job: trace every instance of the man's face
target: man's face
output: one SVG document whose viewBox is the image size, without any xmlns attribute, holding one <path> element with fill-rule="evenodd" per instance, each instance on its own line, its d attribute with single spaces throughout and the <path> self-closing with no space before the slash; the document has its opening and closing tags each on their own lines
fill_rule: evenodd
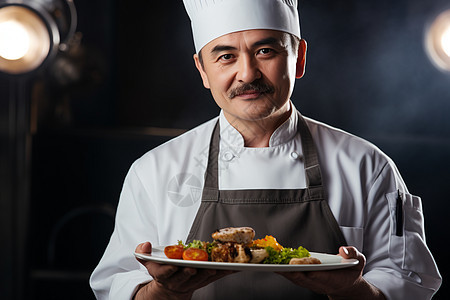
<svg viewBox="0 0 450 300">
<path fill-rule="evenodd" d="M 294 51 L 288 34 L 279 31 L 269 30 L 248 30 L 224 35 L 210 42 L 201 50 L 203 64 L 200 63 L 198 56 L 194 55 L 196 65 L 200 72 L 205 87 L 209 88 L 218 106 L 222 108 L 227 119 L 231 122 L 236 119 L 251 121 L 256 121 L 268 118 L 276 118 L 285 115 L 289 108 L 289 99 L 293 90 L 295 78 L 303 76 L 304 68 L 304 60 L 306 45 L 303 39 L 300 43 L 299 51 Z"/>
</svg>

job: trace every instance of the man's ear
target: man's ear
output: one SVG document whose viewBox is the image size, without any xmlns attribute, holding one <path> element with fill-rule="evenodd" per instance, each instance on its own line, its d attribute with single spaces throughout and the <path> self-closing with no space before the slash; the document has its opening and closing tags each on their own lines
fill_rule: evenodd
<svg viewBox="0 0 450 300">
<path fill-rule="evenodd" d="M 298 55 L 296 69 L 296 77 L 297 79 L 301 78 L 305 74 L 306 60 L 307 44 L 305 40 L 303 39 L 301 39 L 299 45 L 298 51 Z"/>
<path fill-rule="evenodd" d="M 201 65 L 200 59 L 198 55 L 199 54 L 194 54 L 193 59 L 194 57 L 195 65 L 201 76 L 203 83 L 204 87 L 208 89 L 210 89 L 210 87 L 207 75 L 203 68 L 202 63 Z"/>
</svg>

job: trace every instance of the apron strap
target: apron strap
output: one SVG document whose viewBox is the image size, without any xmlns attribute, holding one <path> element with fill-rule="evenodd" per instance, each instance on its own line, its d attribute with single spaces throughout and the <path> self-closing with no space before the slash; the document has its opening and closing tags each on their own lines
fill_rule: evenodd
<svg viewBox="0 0 450 300">
<path fill-rule="evenodd" d="M 218 191 L 218 161 L 220 145 L 220 126 L 218 120 L 212 132 L 212 137 L 210 140 L 208 159 L 207 169 L 205 173 L 204 196 L 208 199 L 215 196 L 214 190 Z M 206 195 L 205 194 L 206 190 Z"/>
<path fill-rule="evenodd" d="M 322 186 L 322 179 L 318 156 L 317 152 L 312 136 L 305 120 L 302 115 L 298 112 L 298 121 L 297 130 L 300 134 L 304 159 L 304 165 L 307 185 L 308 189 L 314 189 Z"/>
</svg>

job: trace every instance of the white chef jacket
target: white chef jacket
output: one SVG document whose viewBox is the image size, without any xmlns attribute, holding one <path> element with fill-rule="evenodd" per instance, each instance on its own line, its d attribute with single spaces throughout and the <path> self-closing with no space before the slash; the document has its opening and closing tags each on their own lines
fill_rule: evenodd
<svg viewBox="0 0 450 300">
<path fill-rule="evenodd" d="M 268 148 L 247 148 L 240 133 L 232 127 L 221 112 L 219 116 L 150 151 L 134 162 L 126 176 L 117 211 L 115 228 L 103 257 L 91 276 L 90 283 L 98 299 L 131 299 L 139 285 L 150 281 L 151 277 L 143 266 L 136 261 L 133 254 L 137 244 L 148 241 L 155 245 L 175 244 L 179 240 L 185 241 L 200 205 L 211 135 L 215 124 L 219 119 L 221 131 L 219 159 L 219 189 L 297 189 L 306 187 L 301 142 L 297 129 L 298 113 L 293 104 L 290 118 L 272 134 Z M 305 118 L 317 148 L 328 203 L 349 245 L 354 246 L 366 256 L 367 262 L 364 271 L 364 278 L 382 291 L 387 299 L 430 299 L 441 285 L 441 277 L 434 260 L 426 245 L 425 240 L 421 199 L 409 193 L 394 163 L 376 147 L 363 139 L 311 119 Z M 398 189 L 403 196 L 404 236 L 397 236 L 395 214 Z M 266 233 L 257 233 L 257 237 L 263 237 Z"/>
</svg>

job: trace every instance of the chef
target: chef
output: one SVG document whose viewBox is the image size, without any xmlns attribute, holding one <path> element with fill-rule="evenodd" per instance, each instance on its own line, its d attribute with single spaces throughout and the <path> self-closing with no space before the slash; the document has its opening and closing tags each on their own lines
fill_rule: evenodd
<svg viewBox="0 0 450 300">
<path fill-rule="evenodd" d="M 425 242 L 421 200 L 409 192 L 393 162 L 375 146 L 353 135 L 303 116 L 290 99 L 296 78 L 301 78 L 305 72 L 306 42 L 301 38 L 297 0 L 183 0 L 191 21 L 196 52 L 194 60 L 205 87 L 209 89 L 221 111 L 219 116 L 148 152 L 134 163 L 126 176 L 117 211 L 115 228 L 104 255 L 91 277 L 90 283 L 98 299 L 233 299 L 349 299 L 430 299 L 441 285 L 441 276 Z M 273 273 L 269 272 L 236 272 L 178 267 L 135 259 L 134 252 L 151 253 L 152 246 L 174 244 L 178 241 L 211 240 L 211 234 L 216 228 L 249 226 L 254 228 L 258 238 L 268 234 L 275 236 L 282 245 L 288 247 L 303 246 L 311 251 L 337 254 L 359 260 L 358 266 L 335 271 Z"/>
</svg>

